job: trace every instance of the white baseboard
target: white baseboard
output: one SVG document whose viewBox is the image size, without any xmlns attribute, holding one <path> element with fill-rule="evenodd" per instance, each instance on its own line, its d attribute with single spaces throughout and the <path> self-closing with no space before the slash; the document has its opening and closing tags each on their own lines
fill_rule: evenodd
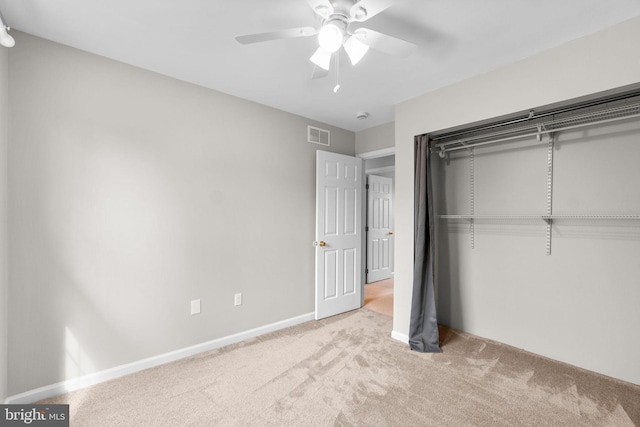
<svg viewBox="0 0 640 427">
<path fill-rule="evenodd" d="M 406 335 L 393 330 L 391 333 L 391 337 L 394 339 L 404 343 L 407 344 L 409 343 L 409 337 Z"/>
<path fill-rule="evenodd" d="M 5 398 L 4 404 L 29 404 L 110 380 L 147 369 L 222 347 L 316 319 L 314 312 L 299 316 L 210 341 L 119 366 L 77 378 L 42 387 Z"/>
</svg>

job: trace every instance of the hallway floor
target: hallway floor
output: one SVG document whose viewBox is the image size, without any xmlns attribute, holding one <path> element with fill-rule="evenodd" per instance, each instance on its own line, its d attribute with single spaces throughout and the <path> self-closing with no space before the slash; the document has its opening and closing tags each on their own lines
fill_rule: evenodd
<svg viewBox="0 0 640 427">
<path fill-rule="evenodd" d="M 393 317 L 393 296 L 394 278 L 388 279 L 376 282 L 365 284 L 365 291 L 364 306 L 372 310 L 387 316 Z"/>
</svg>

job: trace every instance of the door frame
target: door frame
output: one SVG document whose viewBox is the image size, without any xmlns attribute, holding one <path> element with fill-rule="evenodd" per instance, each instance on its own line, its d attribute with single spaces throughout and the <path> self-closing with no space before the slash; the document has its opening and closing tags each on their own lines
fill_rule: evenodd
<svg viewBox="0 0 640 427">
<path fill-rule="evenodd" d="M 395 146 L 382 149 L 356 154 L 355 157 L 361 158 L 365 161 L 371 159 L 390 156 L 395 156 Z M 367 238 L 365 230 L 367 223 L 367 194 L 366 189 L 363 188 L 361 201 L 363 209 L 361 209 L 362 221 L 362 247 L 366 248 L 366 240 Z M 361 306 L 364 306 L 364 287 L 366 284 L 366 276 L 365 272 L 367 264 L 367 250 L 362 250 L 362 257 L 361 272 L 363 280 L 362 279 Z M 381 168 L 367 170 L 365 165 L 363 173 L 364 173 L 364 181 L 366 182 L 367 175 L 382 172 Z M 392 170 L 395 172 L 395 161 L 393 167 L 384 168 L 384 172 Z"/>
</svg>

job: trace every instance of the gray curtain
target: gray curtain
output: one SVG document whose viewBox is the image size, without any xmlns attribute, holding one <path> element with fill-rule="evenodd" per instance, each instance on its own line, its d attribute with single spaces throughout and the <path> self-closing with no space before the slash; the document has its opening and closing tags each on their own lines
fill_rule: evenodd
<svg viewBox="0 0 640 427">
<path fill-rule="evenodd" d="M 436 312 L 434 281 L 434 264 L 435 260 L 434 245 L 434 219 L 431 175 L 429 165 L 429 142 L 426 135 L 415 136 L 414 154 L 415 158 L 415 207 L 414 218 L 415 222 L 414 239 L 415 246 L 414 253 L 414 277 L 409 336 L 409 345 L 412 350 L 428 353 L 440 353 L 439 336 Z"/>
</svg>

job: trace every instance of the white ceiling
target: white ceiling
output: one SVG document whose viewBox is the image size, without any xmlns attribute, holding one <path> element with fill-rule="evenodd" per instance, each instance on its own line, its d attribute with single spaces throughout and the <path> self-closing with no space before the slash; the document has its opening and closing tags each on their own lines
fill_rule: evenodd
<svg viewBox="0 0 640 427">
<path fill-rule="evenodd" d="M 235 41 L 234 36 L 319 24 L 306 0 L 0 0 L 0 10 L 11 27 L 24 32 L 316 120 L 354 131 L 358 131 L 394 120 L 394 106 L 400 102 L 475 75 L 483 73 L 640 15 L 640 0 L 397 0 L 393 6 L 365 23 L 370 29 L 394 28 L 392 35 L 419 44 L 420 48 L 407 58 L 397 58 L 371 50 L 359 64 L 352 67 L 343 51 L 339 73 L 341 89 L 334 95 L 335 73 L 321 79 L 312 79 L 313 64 L 308 60 L 318 46 L 315 37 L 280 40 L 243 46 Z M 367 111 L 371 116 L 364 120 L 356 119 L 356 112 Z"/>
</svg>

